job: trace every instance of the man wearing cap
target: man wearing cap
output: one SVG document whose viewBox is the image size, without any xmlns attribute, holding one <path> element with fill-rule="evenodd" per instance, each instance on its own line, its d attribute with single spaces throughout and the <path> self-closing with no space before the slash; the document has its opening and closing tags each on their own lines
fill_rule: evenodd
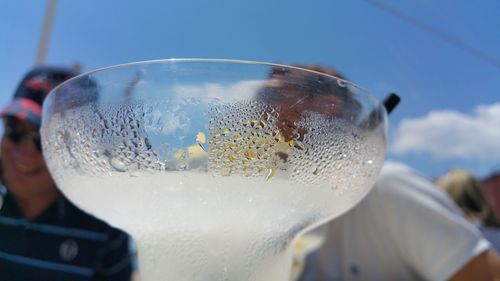
<svg viewBox="0 0 500 281">
<path fill-rule="evenodd" d="M 41 150 L 39 129 L 41 124 L 41 106 L 45 97 L 56 85 L 78 74 L 71 69 L 51 67 L 39 67 L 28 72 L 18 87 L 11 104 L 7 105 L 0 113 L 3 120 L 4 128 L 0 149 L 1 153 L 0 218 L 0 280 L 130 280 L 131 272 L 131 259 L 128 247 L 128 235 L 81 211 L 60 193 L 46 166 Z"/>
</svg>

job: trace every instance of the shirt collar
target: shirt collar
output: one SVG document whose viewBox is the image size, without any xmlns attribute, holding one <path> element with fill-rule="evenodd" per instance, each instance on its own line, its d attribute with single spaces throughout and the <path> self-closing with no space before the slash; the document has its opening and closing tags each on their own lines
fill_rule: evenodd
<svg viewBox="0 0 500 281">
<path fill-rule="evenodd" d="M 55 220 L 59 220 L 64 218 L 66 214 L 66 209 L 68 205 L 67 199 L 62 195 L 51 205 L 39 216 L 31 222 L 50 222 Z M 0 194 L 3 198 L 3 202 L 0 207 L 0 215 L 5 216 L 17 218 L 25 218 L 15 199 L 9 192 L 5 192 L 2 196 L 1 192 Z"/>
</svg>

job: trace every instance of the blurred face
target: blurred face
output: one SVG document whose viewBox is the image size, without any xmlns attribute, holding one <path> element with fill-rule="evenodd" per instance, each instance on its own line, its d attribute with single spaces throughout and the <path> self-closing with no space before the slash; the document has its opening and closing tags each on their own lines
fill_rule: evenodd
<svg viewBox="0 0 500 281">
<path fill-rule="evenodd" d="M 10 193 L 19 199 L 32 199 L 38 196 L 50 193 L 57 193 L 57 189 L 53 180 L 48 170 L 39 147 L 39 136 L 38 129 L 28 123 L 12 117 L 3 117 L 4 129 L 4 133 L 1 142 L 1 151 L 2 175 L 4 183 Z"/>
</svg>

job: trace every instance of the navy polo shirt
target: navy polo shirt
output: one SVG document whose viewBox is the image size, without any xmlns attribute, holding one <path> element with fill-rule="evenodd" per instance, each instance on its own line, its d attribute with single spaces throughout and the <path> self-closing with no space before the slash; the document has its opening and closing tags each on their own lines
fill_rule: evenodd
<svg viewBox="0 0 500 281">
<path fill-rule="evenodd" d="M 40 280 L 61 280 L 83 281 L 92 280 L 130 280 L 131 272 L 131 257 L 129 249 L 128 236 L 123 232 L 112 227 L 100 220 L 83 212 L 62 196 L 40 216 L 32 221 L 27 221 L 22 214 L 13 197 L 6 193 L 0 199 L 0 280 Z"/>
</svg>

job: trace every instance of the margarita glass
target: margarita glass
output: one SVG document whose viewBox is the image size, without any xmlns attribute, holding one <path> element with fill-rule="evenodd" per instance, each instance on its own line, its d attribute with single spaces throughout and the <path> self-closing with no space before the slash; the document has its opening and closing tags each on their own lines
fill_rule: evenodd
<svg viewBox="0 0 500 281">
<path fill-rule="evenodd" d="M 336 77 L 296 67 L 256 62 L 206 59 L 171 59 L 126 64 L 88 72 L 65 82 L 51 92 L 44 103 L 42 128 L 43 152 L 51 172 L 58 186 L 69 199 L 82 209 L 131 234 L 137 243 L 141 278 L 147 281 L 170 280 L 226 280 L 285 281 L 290 275 L 293 240 L 301 234 L 345 212 L 359 202 L 371 188 L 381 167 L 386 151 L 386 112 L 382 104 L 360 87 Z"/>
</svg>

